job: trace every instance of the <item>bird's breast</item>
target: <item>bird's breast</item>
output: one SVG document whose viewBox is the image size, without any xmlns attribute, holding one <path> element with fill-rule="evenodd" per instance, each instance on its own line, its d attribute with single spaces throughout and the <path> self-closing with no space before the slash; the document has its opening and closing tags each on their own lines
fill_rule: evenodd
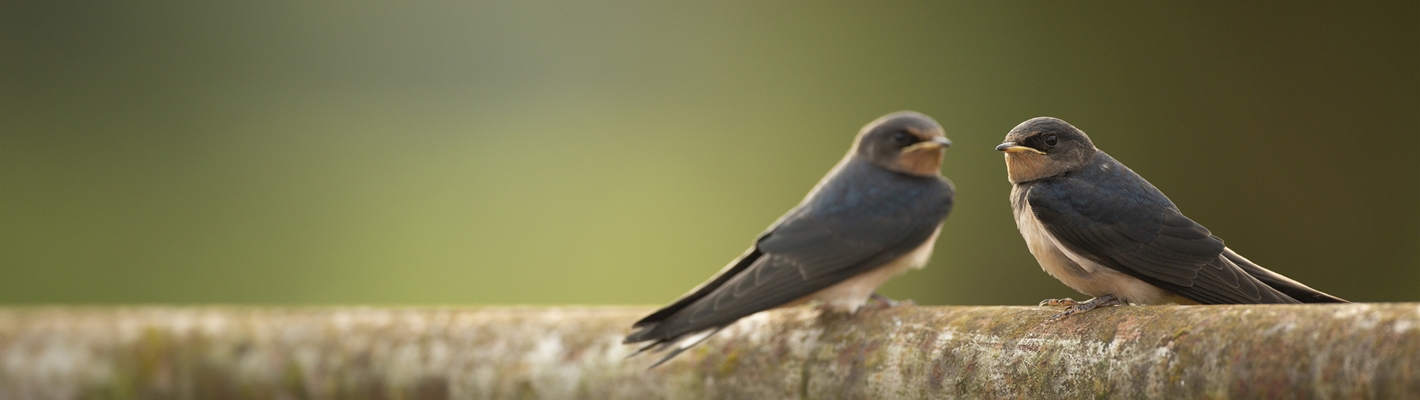
<svg viewBox="0 0 1420 400">
<path fill-rule="evenodd" d="M 1034 214 L 1026 197 L 1031 187 L 1023 185 L 1015 185 L 1012 190 L 1012 203 L 1015 220 L 1019 230 L 1030 251 L 1040 264 L 1043 269 L 1052 276 L 1063 281 L 1081 276 L 1086 276 L 1092 271 L 1072 260 L 1060 247 L 1042 223 Z M 1071 287 L 1080 290 L 1069 282 L 1065 283 Z"/>
</svg>

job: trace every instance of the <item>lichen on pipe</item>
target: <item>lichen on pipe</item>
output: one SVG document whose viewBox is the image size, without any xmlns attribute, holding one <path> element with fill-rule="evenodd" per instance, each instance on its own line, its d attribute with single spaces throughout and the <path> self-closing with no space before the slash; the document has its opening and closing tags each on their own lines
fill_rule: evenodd
<svg viewBox="0 0 1420 400">
<path fill-rule="evenodd" d="M 779 310 L 749 317 L 663 366 L 647 370 L 656 357 L 624 358 L 634 349 L 620 340 L 646 308 L 383 308 L 81 307 L 0 308 L 0 399 L 140 398 L 215 399 L 258 398 L 364 399 L 535 398 L 982 398 L 986 397 L 1063 398 L 1125 397 L 1130 398 L 1406 398 L 1420 395 L 1420 303 L 1388 304 L 1112 307 L 1054 322 L 1046 319 L 1054 310 L 1035 307 L 900 307 L 848 315 L 822 315 L 808 308 Z"/>
</svg>

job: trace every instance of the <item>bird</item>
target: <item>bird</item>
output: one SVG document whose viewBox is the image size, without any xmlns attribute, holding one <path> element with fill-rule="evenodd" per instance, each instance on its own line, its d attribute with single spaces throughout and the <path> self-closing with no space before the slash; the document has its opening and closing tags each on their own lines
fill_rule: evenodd
<svg viewBox="0 0 1420 400">
<path fill-rule="evenodd" d="M 1095 297 L 1082 303 L 1067 298 L 1041 301 L 1040 306 L 1065 306 L 1064 312 L 1051 316 L 1056 319 L 1106 306 L 1129 304 L 1232 304 L 1345 303 L 1343 299 L 1327 294 L 1264 268 L 1237 253 L 1205 227 L 1186 217 L 1166 195 L 1138 174 L 1097 148 L 1085 133 L 1059 118 L 1039 117 L 1024 121 L 1010 131 L 996 150 L 1003 152 L 1012 188 L 1010 199 L 1017 227 L 1042 269 L 1074 290 Z"/>
<path fill-rule="evenodd" d="M 954 185 L 939 173 L 946 148 L 952 145 L 935 119 L 917 112 L 905 111 L 884 115 L 861 128 L 846 155 L 811 189 L 804 199 L 755 238 L 751 247 L 708 280 L 666 306 L 637 321 L 624 344 L 649 342 L 631 355 L 674 349 L 650 367 L 657 366 L 742 318 L 769 309 L 815 302 L 823 312 L 855 313 L 870 297 L 889 307 L 897 304 L 874 291 L 891 277 L 926 265 L 942 226 L 953 205 Z"/>
</svg>

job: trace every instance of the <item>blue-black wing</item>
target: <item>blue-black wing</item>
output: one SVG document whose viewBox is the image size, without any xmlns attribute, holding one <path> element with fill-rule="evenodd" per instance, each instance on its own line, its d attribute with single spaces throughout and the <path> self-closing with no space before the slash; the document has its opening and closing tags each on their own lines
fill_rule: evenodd
<svg viewBox="0 0 1420 400">
<path fill-rule="evenodd" d="M 949 183 L 938 177 L 918 177 L 892 173 L 868 165 L 849 162 L 832 181 L 825 182 L 801 204 L 784 216 L 756 240 L 752 248 L 710 280 L 670 305 L 637 322 L 638 330 L 627 337 L 626 343 L 654 341 L 649 347 L 673 342 L 684 336 L 724 326 L 751 314 L 789 303 L 859 274 L 884 265 L 916 249 L 932 236 L 950 211 L 953 191 Z"/>
<path fill-rule="evenodd" d="M 1204 304 L 1294 303 L 1298 301 L 1264 284 L 1224 256 L 1224 243 L 1207 229 L 1183 215 L 1160 191 L 1123 165 L 1101 152 L 1092 163 L 1074 173 L 1037 182 L 1030 187 L 1027 199 L 1033 213 L 1053 236 L 1071 251 L 1107 267 L 1123 272 L 1159 287 Z"/>
</svg>

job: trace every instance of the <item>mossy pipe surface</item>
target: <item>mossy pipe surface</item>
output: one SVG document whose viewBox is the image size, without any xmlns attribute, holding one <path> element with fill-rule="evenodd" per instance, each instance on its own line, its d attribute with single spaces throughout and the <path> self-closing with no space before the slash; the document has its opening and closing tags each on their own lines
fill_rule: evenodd
<svg viewBox="0 0 1420 400">
<path fill-rule="evenodd" d="M 808 307 L 760 313 L 736 323 L 707 342 L 662 366 L 646 369 L 657 357 L 625 358 L 635 347 L 620 344 L 631 323 L 650 309 L 629 307 L 417 308 L 78 307 L 0 307 L 0 399 L 133 398 L 400 398 L 404 399 L 501 398 L 983 398 L 987 397 L 1058 398 L 1413 398 L 1420 395 L 1420 303 L 1377 304 L 1111 307 L 1061 320 L 1048 320 L 1058 309 L 1037 307 L 902 307 L 823 316 Z"/>
</svg>

